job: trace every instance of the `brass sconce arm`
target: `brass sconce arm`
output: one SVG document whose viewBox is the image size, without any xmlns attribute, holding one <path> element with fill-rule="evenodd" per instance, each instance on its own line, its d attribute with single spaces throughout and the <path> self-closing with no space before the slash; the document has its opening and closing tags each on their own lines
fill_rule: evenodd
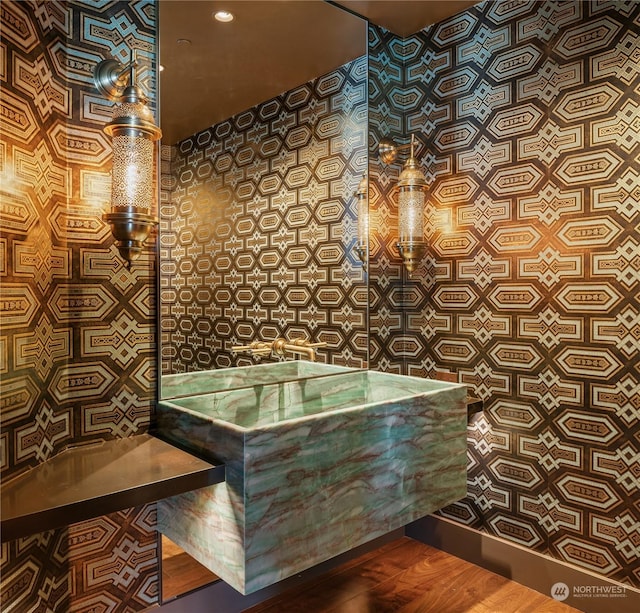
<svg viewBox="0 0 640 613">
<path fill-rule="evenodd" d="M 133 82 L 131 75 L 133 69 L 137 68 L 138 64 L 132 61 L 130 64 L 124 65 L 112 58 L 101 61 L 97 64 L 94 70 L 94 83 L 99 92 L 106 96 L 109 100 L 119 100 L 121 97 L 125 88 L 128 84 Z"/>
<path fill-rule="evenodd" d="M 380 160 L 386 165 L 390 164 L 396 161 L 400 152 L 410 150 L 409 159 L 414 158 L 414 152 L 417 142 L 422 142 L 413 133 L 411 136 L 410 142 L 402 145 L 397 144 L 396 141 L 391 138 L 385 137 L 381 138 L 378 147 L 378 152 Z"/>
</svg>

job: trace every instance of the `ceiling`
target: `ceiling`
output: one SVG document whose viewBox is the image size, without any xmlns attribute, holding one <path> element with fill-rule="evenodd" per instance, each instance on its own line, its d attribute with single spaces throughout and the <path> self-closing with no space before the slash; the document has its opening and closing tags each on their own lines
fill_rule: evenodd
<svg viewBox="0 0 640 613">
<path fill-rule="evenodd" d="M 381 26 L 402 37 L 408 36 L 432 24 L 437 23 L 449 17 L 465 10 L 480 1 L 478 0 L 340 0 L 336 3 L 364 17 L 375 24 Z"/>
<path fill-rule="evenodd" d="M 160 74 L 160 121 L 164 144 L 173 144 L 232 116 L 339 67 L 365 53 L 367 38 L 365 18 L 401 36 L 405 36 L 468 8 L 478 0 L 376 0 L 372 1 L 348 0 L 333 3 L 322 0 L 160 0 L 159 5 L 160 45 L 160 62 L 165 68 Z M 230 10 L 236 18 L 230 23 L 219 23 L 211 17 L 216 10 Z"/>
</svg>

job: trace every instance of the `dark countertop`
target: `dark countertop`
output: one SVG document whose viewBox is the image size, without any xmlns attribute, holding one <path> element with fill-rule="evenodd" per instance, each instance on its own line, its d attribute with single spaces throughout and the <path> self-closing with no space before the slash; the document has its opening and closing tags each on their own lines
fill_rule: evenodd
<svg viewBox="0 0 640 613">
<path fill-rule="evenodd" d="M 473 415 L 482 411 L 483 409 L 483 400 L 473 397 L 469 396 L 467 398 L 467 415 L 469 420 Z"/>
<path fill-rule="evenodd" d="M 4 542 L 136 506 L 224 481 L 226 467 L 207 462 L 149 434 L 142 434 L 130 437 L 99 442 L 68 449 L 3 485 L 0 494 L 1 524 L 1 541 Z"/>
</svg>

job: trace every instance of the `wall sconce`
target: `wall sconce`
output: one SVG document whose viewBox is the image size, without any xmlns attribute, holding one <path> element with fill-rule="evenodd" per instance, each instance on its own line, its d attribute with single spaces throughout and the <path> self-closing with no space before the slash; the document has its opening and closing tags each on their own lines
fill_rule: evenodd
<svg viewBox="0 0 640 613">
<path fill-rule="evenodd" d="M 113 111 L 113 118 L 103 129 L 112 138 L 113 154 L 111 210 L 102 217 L 110 226 L 118 249 L 128 267 L 140 255 L 145 240 L 158 221 L 153 215 L 155 141 L 161 138 L 161 130 L 155 125 L 152 111 L 147 105 L 148 101 L 134 81 L 135 61 L 126 66 L 113 59 L 108 59 L 99 63 L 94 70 L 94 81 L 97 89 L 108 98 L 117 102 Z"/>
<path fill-rule="evenodd" d="M 423 212 L 425 200 L 425 190 L 428 184 L 425 176 L 420 168 L 414 155 L 415 143 L 415 135 L 412 134 L 410 144 L 399 146 L 390 139 L 381 139 L 379 146 L 379 157 L 383 163 L 388 164 L 395 161 L 399 151 L 410 148 L 410 154 L 403 167 L 398 180 L 399 195 L 398 204 L 398 241 L 395 245 L 410 276 L 424 253 L 426 246 L 423 231 Z"/>
<path fill-rule="evenodd" d="M 368 196 L 368 182 L 365 174 L 361 180 L 354 195 L 357 205 L 357 242 L 354 249 L 358 257 L 363 264 L 365 271 L 367 267 L 368 253 L 369 221 Z"/>
</svg>

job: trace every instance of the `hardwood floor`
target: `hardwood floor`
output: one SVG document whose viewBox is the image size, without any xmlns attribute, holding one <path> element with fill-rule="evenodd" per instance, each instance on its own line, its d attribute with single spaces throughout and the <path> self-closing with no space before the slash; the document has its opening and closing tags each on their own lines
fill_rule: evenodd
<svg viewBox="0 0 640 613">
<path fill-rule="evenodd" d="M 217 580 L 218 577 L 163 535 L 162 540 L 162 599 L 165 601 Z"/>
<path fill-rule="evenodd" d="M 291 590 L 246 610 L 246 613 L 510 613 L 576 613 L 575 609 L 498 575 L 407 537 L 403 537 L 338 567 L 304 585 Z"/>
</svg>

